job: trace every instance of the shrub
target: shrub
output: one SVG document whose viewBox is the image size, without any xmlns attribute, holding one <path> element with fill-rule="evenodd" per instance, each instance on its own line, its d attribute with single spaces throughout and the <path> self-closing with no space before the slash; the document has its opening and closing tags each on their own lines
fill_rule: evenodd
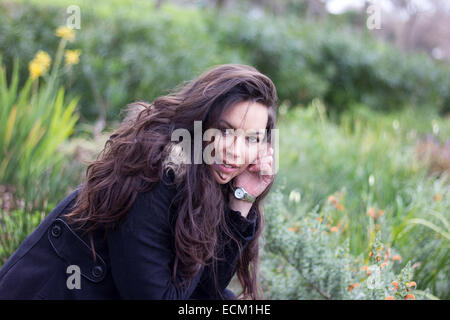
<svg viewBox="0 0 450 320">
<path fill-rule="evenodd" d="M 83 25 L 76 45 L 83 51 L 82 66 L 66 77 L 70 85 L 70 92 L 80 96 L 80 109 L 84 118 L 91 120 L 98 117 L 110 120 L 116 117 L 119 109 L 131 101 L 142 99 L 150 101 L 169 90 L 181 82 L 194 77 L 212 65 L 224 63 L 243 63 L 253 65 L 271 77 L 275 82 L 281 100 L 289 101 L 291 105 L 306 104 L 319 97 L 328 106 L 327 113 L 339 113 L 355 104 L 362 103 L 376 110 L 393 110 L 412 104 L 425 108 L 432 106 L 443 112 L 450 110 L 450 74 L 448 66 L 419 54 L 405 54 L 373 39 L 344 28 L 331 24 L 305 22 L 293 17 L 275 17 L 268 15 L 254 17 L 249 14 L 228 12 L 219 14 L 207 9 L 190 9 L 174 6 L 165 6 L 156 12 L 148 2 L 135 2 L 132 7 L 115 1 L 113 11 L 106 1 L 97 1 L 93 4 L 80 1 L 63 1 L 51 5 L 35 2 L 24 4 L 2 5 L 7 9 L 0 13 L 0 48 L 7 63 L 11 63 L 12 57 L 18 56 L 23 60 L 29 60 L 33 52 L 46 47 L 53 47 L 52 30 L 65 21 L 65 5 L 80 3 L 83 9 Z"/>
<path fill-rule="evenodd" d="M 319 212 L 317 207 L 303 216 L 300 220 L 292 221 L 288 217 L 293 215 L 287 212 L 286 206 L 287 200 L 279 190 L 270 195 L 270 202 L 266 207 L 266 225 L 262 272 L 264 289 L 268 299 L 402 299 L 411 299 L 432 297 L 428 290 L 414 291 L 420 283 L 413 281 L 413 271 L 410 262 L 406 263 L 398 274 L 393 273 L 393 265 L 399 260 L 394 250 L 380 241 L 379 236 L 376 236 L 367 253 L 355 257 L 349 253 L 348 241 L 341 242 L 338 235 L 346 226 L 341 224 L 333 225 L 333 221 L 330 217 L 331 205 L 323 207 Z"/>
<path fill-rule="evenodd" d="M 280 109 L 280 136 L 279 175 L 276 184 L 283 188 L 286 198 L 301 199 L 301 206 L 297 209 L 292 201 L 285 203 L 293 221 L 301 221 L 306 213 L 327 204 L 327 198 L 331 195 L 339 200 L 331 217 L 336 225 L 340 223 L 347 228 L 341 229 L 340 241 L 348 239 L 350 253 L 355 256 L 367 254 L 374 237 L 369 231 L 379 228 L 381 240 L 394 246 L 403 259 L 412 263 L 415 281 L 423 287 L 430 289 L 432 294 L 444 299 L 450 294 L 446 279 L 449 273 L 448 260 L 448 224 L 450 208 L 448 171 L 442 171 L 440 176 L 428 176 L 428 165 L 416 158 L 416 142 L 421 135 L 434 130 L 436 139 L 445 139 L 450 133 L 449 123 L 432 112 L 416 110 L 404 110 L 400 112 L 380 113 L 363 106 L 344 113 L 338 126 L 329 120 L 320 101 L 316 100 L 305 108 L 288 111 L 282 105 Z M 394 273 L 400 273 L 399 265 L 393 265 Z M 379 210 L 384 212 L 382 216 L 375 215 Z"/>
</svg>

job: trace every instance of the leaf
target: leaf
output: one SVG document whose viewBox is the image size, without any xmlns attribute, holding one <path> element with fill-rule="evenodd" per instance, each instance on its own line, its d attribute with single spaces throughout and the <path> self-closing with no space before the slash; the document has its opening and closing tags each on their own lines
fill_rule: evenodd
<svg viewBox="0 0 450 320">
<path fill-rule="evenodd" d="M 16 119 L 17 111 L 17 104 L 15 104 L 11 110 L 7 123 L 6 128 L 4 144 L 4 148 L 6 149 L 9 145 L 9 144 L 12 134 L 14 128 L 14 124 Z"/>
<path fill-rule="evenodd" d="M 416 219 L 412 219 L 407 222 L 409 224 L 416 224 L 425 226 L 429 228 L 438 233 L 444 237 L 448 240 L 450 240 L 450 234 L 447 232 L 443 230 L 431 222 L 428 221 L 424 219 L 418 218 L 414 218 Z"/>
</svg>

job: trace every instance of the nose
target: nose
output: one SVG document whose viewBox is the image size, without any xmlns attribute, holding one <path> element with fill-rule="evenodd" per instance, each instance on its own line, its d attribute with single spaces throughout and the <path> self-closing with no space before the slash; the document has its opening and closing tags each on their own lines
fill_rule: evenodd
<svg viewBox="0 0 450 320">
<path fill-rule="evenodd" d="M 240 165 L 244 163 L 245 153 L 245 139 L 246 138 L 241 135 L 237 135 L 239 136 L 234 136 L 232 139 L 232 143 L 231 145 L 227 144 L 225 145 L 226 149 L 225 152 L 226 156 L 225 161 L 234 164 Z"/>
</svg>

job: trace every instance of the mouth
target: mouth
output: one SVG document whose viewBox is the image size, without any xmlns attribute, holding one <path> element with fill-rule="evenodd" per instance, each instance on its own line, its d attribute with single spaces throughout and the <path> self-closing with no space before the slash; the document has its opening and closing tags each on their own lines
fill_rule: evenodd
<svg viewBox="0 0 450 320">
<path fill-rule="evenodd" d="M 214 164 L 214 165 L 216 169 L 219 173 L 227 173 L 227 174 L 235 172 L 240 168 L 236 166 L 232 166 L 227 164 Z"/>
<path fill-rule="evenodd" d="M 229 164 L 224 161 L 222 165 L 225 167 L 230 168 L 237 168 L 240 166 L 234 165 Z"/>
</svg>

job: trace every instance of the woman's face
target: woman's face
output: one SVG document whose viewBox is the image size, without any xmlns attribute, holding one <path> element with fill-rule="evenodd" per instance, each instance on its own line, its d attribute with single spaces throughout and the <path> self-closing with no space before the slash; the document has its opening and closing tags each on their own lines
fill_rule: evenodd
<svg viewBox="0 0 450 320">
<path fill-rule="evenodd" d="M 227 110 L 219 121 L 218 128 L 221 132 L 218 138 L 214 139 L 215 163 L 209 165 L 213 173 L 214 178 L 219 184 L 223 184 L 227 183 L 244 171 L 248 166 L 256 161 L 258 149 L 261 145 L 266 133 L 266 128 L 268 120 L 268 107 L 260 103 L 244 101 L 236 104 Z M 227 168 L 222 164 L 228 164 L 233 168 Z"/>
</svg>

